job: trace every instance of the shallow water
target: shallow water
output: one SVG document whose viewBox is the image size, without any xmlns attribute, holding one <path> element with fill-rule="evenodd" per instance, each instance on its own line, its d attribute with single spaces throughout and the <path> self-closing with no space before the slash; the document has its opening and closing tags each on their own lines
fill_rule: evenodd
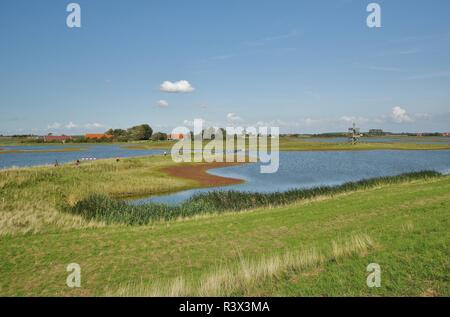
<svg viewBox="0 0 450 317">
<path fill-rule="evenodd" d="M 54 164 L 56 160 L 59 163 L 66 163 L 71 162 L 85 158 L 94 158 L 98 159 L 111 158 L 121 158 L 160 154 L 164 152 L 161 150 L 135 150 L 122 148 L 118 145 L 52 145 L 50 146 L 1 146 L 2 149 L 11 150 L 60 150 L 66 148 L 79 148 L 84 150 L 79 151 L 59 152 L 52 152 L 10 153 L 0 154 L 0 169 L 15 167 L 22 167 L 44 165 Z"/>
<path fill-rule="evenodd" d="M 176 204 L 188 199 L 196 194 L 217 190 L 233 190 L 251 192 L 269 192 L 284 191 L 296 188 L 309 188 L 324 185 L 336 185 L 351 181 L 384 176 L 389 176 L 409 172 L 427 170 L 433 170 L 444 173 L 450 173 L 450 151 L 387 151 L 345 151 L 323 152 L 280 152 L 280 166 L 278 172 L 274 174 L 260 174 L 259 164 L 247 164 L 239 166 L 222 168 L 209 171 L 211 174 L 245 180 L 246 183 L 224 187 L 188 190 L 168 195 L 146 198 L 131 202 L 137 204 L 152 202 L 172 204 Z"/>
</svg>

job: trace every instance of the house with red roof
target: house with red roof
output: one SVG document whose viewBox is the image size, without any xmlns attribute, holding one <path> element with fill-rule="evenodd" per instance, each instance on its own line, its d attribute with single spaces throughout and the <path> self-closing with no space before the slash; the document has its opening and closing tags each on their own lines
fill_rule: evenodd
<svg viewBox="0 0 450 317">
<path fill-rule="evenodd" d="M 43 137 L 44 142 L 58 142 L 58 141 L 63 143 L 67 141 L 68 140 L 72 140 L 72 138 L 73 137 L 64 135 L 58 136 L 52 135 L 48 135 Z"/>
<path fill-rule="evenodd" d="M 86 134 L 85 137 L 87 139 L 109 139 L 113 137 L 112 135 L 106 134 Z"/>
</svg>

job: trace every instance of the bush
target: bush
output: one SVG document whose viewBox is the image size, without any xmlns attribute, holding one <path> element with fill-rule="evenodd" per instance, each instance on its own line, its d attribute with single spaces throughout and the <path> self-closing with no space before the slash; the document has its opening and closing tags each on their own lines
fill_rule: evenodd
<svg viewBox="0 0 450 317">
<path fill-rule="evenodd" d="M 153 134 L 151 138 L 151 140 L 156 141 L 164 141 L 168 139 L 168 135 L 166 133 L 158 132 L 154 134 Z"/>
</svg>

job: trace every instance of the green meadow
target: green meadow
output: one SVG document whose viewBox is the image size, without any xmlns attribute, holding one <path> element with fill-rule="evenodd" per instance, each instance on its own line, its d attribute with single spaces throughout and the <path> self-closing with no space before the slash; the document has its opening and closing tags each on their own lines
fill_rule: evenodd
<svg viewBox="0 0 450 317">
<path fill-rule="evenodd" d="M 386 138 L 386 142 L 364 142 L 364 140 L 357 144 L 352 144 L 348 142 L 327 142 L 325 137 L 323 142 L 307 140 L 309 138 L 288 137 L 286 136 L 279 139 L 279 150 L 284 151 L 358 151 L 381 150 L 445 150 L 450 149 L 450 144 L 430 138 L 425 137 L 421 139 L 405 137 L 401 138 L 402 142 L 394 142 L 391 138 Z M 143 142 L 132 144 L 124 144 L 122 147 L 132 149 L 169 149 L 176 141 L 161 141 L 157 142 L 151 141 L 149 142 Z M 245 148 L 255 150 L 257 147 L 250 145 L 249 139 L 245 139 Z M 417 140 L 435 142 L 437 143 L 418 143 Z M 269 140 L 266 147 L 271 149 L 271 144 Z M 212 141 L 204 141 L 203 145 L 207 144 Z M 237 141 L 234 147 L 237 148 Z"/>
<path fill-rule="evenodd" d="M 279 149 L 282 151 L 357 151 L 380 150 L 445 150 L 450 149 L 450 144 L 441 139 L 432 137 L 384 137 L 385 142 L 367 142 L 363 139 L 360 143 L 354 145 L 347 142 L 327 142 L 327 138 L 323 138 L 323 141 L 312 141 L 307 137 L 297 137 L 281 136 L 279 143 Z M 125 149 L 142 150 L 157 149 L 168 150 L 178 141 L 134 141 L 132 142 L 82 143 L 69 143 L 72 145 L 76 145 L 82 148 L 88 145 L 104 145 L 117 144 Z M 26 139 L 19 141 L 15 138 L 0 137 L 0 153 L 2 153 L 1 146 L 9 146 L 26 145 L 41 146 L 62 145 L 59 143 L 27 143 Z M 255 150 L 255 147 L 250 145 L 248 138 L 245 141 L 245 147 Z M 269 140 L 267 146 L 270 150 L 271 145 Z M 203 145 L 207 144 L 211 141 L 204 141 Z M 42 150 L 42 152 L 52 151 L 56 150 Z M 71 151 L 74 149 L 63 149 L 67 150 Z M 421 142 L 431 142 L 429 143 L 419 143 Z"/>
<path fill-rule="evenodd" d="M 96 194 L 109 200 L 175 191 L 199 186 L 195 181 L 167 176 L 161 169 L 175 164 L 168 157 L 155 156 L 120 160 L 104 160 L 86 163 L 80 166 L 40 167 L 0 171 L 0 294 L 4 296 L 169 296 L 234 296 L 381 296 L 449 296 L 450 272 L 449 224 L 450 218 L 450 177 L 434 173 L 418 173 L 351 184 L 338 189 L 332 188 L 275 197 L 272 204 L 264 197 L 245 197 L 246 205 L 234 196 L 206 197 L 207 212 L 181 214 L 170 219 L 156 218 L 144 223 L 129 223 L 104 217 L 93 217 L 70 210 Z M 78 263 L 81 267 L 82 287 L 73 289 L 66 286 L 68 263 Z M 368 288 L 366 266 L 371 263 L 379 263 L 382 274 L 381 288 Z M 216 208 L 224 201 L 229 208 Z M 94 213 L 100 209 L 94 204 Z"/>
<path fill-rule="evenodd" d="M 358 151 L 381 150 L 443 150 L 450 149 L 450 144 L 443 143 L 439 144 L 416 143 L 412 142 L 365 142 L 363 141 L 354 145 L 347 142 L 345 143 L 319 142 L 311 142 L 306 139 L 302 140 L 297 138 L 291 138 L 287 137 L 280 139 L 280 150 L 289 151 Z"/>
</svg>

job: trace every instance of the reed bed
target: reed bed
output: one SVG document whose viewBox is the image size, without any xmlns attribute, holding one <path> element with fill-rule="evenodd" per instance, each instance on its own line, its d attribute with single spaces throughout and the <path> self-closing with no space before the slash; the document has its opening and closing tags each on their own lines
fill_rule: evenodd
<svg viewBox="0 0 450 317">
<path fill-rule="evenodd" d="M 340 194 L 360 190 L 365 190 L 384 185 L 441 177 L 440 173 L 432 171 L 424 171 L 420 172 L 408 173 L 395 176 L 382 177 L 346 183 L 338 186 L 325 186 L 308 189 L 297 189 L 284 192 L 266 193 L 257 193 L 230 191 L 215 191 L 196 195 L 180 205 L 171 205 L 151 203 L 142 205 L 133 205 L 121 200 L 114 199 L 104 194 L 94 194 L 71 205 L 67 204 L 63 205 L 61 209 L 72 214 L 81 216 L 89 220 L 101 221 L 108 224 L 117 223 L 131 225 L 144 225 L 158 221 L 167 221 L 207 214 L 217 214 L 227 212 L 237 212 L 262 207 L 286 205 L 294 202 L 321 197 L 330 197 Z"/>
</svg>

